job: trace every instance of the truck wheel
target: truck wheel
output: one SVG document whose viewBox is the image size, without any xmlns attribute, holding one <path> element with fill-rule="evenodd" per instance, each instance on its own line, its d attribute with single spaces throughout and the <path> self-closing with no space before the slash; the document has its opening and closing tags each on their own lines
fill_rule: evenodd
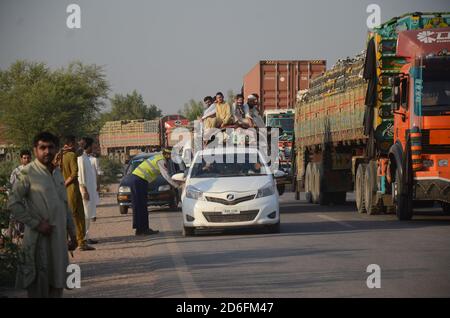
<svg viewBox="0 0 450 318">
<path fill-rule="evenodd" d="M 195 234 L 195 227 L 189 227 L 183 226 L 183 229 L 182 233 L 184 237 L 188 237 L 196 235 Z"/>
<path fill-rule="evenodd" d="M 126 206 L 119 206 L 120 214 L 124 215 L 128 214 L 128 207 Z"/>
<path fill-rule="evenodd" d="M 413 213 L 412 204 L 412 200 L 411 191 L 404 191 L 405 184 L 399 169 L 397 169 L 395 176 L 396 187 L 395 192 L 396 210 L 397 218 L 400 220 L 411 220 Z"/>
<path fill-rule="evenodd" d="M 313 179 L 312 174 L 312 163 L 308 163 L 306 168 L 305 177 L 305 195 L 307 203 L 312 203 L 312 183 Z"/>
<path fill-rule="evenodd" d="M 313 163 L 311 167 L 311 197 L 312 203 L 317 204 L 319 203 L 320 197 L 320 172 L 317 163 Z"/>
<path fill-rule="evenodd" d="M 317 163 L 314 163 L 312 169 L 312 187 L 311 185 L 312 193 L 312 202 L 321 205 L 328 205 L 330 201 L 330 194 L 322 191 L 321 180 L 322 182 L 322 169 L 321 164 Z"/>
<path fill-rule="evenodd" d="M 442 205 L 442 209 L 444 214 L 446 215 L 450 215 L 450 203 L 447 203 L 443 202 Z"/>
<path fill-rule="evenodd" d="M 346 201 L 346 192 L 337 192 L 332 194 L 332 200 L 334 204 L 340 205 L 344 205 Z"/>
<path fill-rule="evenodd" d="M 365 190 L 364 183 L 366 167 L 368 165 L 364 164 L 359 164 L 356 175 L 355 186 L 355 197 L 357 209 L 358 213 L 366 213 L 365 204 L 364 194 Z"/>
<path fill-rule="evenodd" d="M 364 184 L 365 184 L 364 199 L 365 208 L 368 215 L 373 215 L 378 213 L 377 200 L 377 190 L 376 167 L 376 161 L 371 161 L 367 166 L 365 171 Z"/>
</svg>

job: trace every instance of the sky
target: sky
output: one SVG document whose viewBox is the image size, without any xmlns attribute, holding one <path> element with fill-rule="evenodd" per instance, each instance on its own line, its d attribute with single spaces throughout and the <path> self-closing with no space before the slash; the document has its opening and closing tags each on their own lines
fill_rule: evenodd
<svg viewBox="0 0 450 318">
<path fill-rule="evenodd" d="M 135 89 L 142 94 L 147 104 L 155 104 L 166 114 L 176 113 L 190 99 L 200 100 L 219 91 L 240 91 L 244 75 L 261 60 L 294 59 L 325 59 L 329 68 L 340 58 L 355 55 L 364 49 L 368 29 L 366 23 L 369 14 L 365 11 L 369 4 L 377 4 L 381 9 L 381 22 L 408 12 L 450 11 L 450 0 L 234 0 L 7 0 L 0 0 L 0 69 L 5 69 L 18 59 L 43 62 L 53 68 L 62 67 L 75 60 L 103 66 L 112 89 L 109 95 L 130 93 Z M 65 23 L 69 15 L 66 11 L 69 4 L 77 4 L 81 9 L 81 29 L 69 29 Z"/>
</svg>

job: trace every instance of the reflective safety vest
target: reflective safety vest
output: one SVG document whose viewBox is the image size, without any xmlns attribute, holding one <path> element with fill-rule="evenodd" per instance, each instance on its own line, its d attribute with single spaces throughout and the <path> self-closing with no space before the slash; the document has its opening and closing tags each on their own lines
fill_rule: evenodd
<svg viewBox="0 0 450 318">
<path fill-rule="evenodd" d="M 138 166 L 136 167 L 132 173 L 132 174 L 137 176 L 145 180 L 149 183 L 155 181 L 160 174 L 160 170 L 157 164 L 158 160 L 164 160 L 164 158 L 162 154 L 157 154 L 145 160 Z"/>
</svg>

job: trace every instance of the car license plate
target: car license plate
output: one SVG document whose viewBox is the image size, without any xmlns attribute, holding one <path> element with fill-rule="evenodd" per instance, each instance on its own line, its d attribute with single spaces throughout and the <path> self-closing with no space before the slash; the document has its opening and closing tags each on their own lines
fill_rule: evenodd
<svg viewBox="0 0 450 318">
<path fill-rule="evenodd" d="M 222 214 L 227 215 L 236 214 L 240 214 L 240 210 L 236 209 L 225 209 L 222 213 Z"/>
</svg>

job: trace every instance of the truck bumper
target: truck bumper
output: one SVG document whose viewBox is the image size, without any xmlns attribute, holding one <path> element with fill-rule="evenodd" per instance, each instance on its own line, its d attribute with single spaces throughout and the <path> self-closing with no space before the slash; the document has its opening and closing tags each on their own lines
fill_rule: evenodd
<svg viewBox="0 0 450 318">
<path fill-rule="evenodd" d="M 450 203 L 450 180 L 443 178 L 432 178 L 415 178 L 414 199 L 419 200 L 432 200 Z"/>
</svg>

